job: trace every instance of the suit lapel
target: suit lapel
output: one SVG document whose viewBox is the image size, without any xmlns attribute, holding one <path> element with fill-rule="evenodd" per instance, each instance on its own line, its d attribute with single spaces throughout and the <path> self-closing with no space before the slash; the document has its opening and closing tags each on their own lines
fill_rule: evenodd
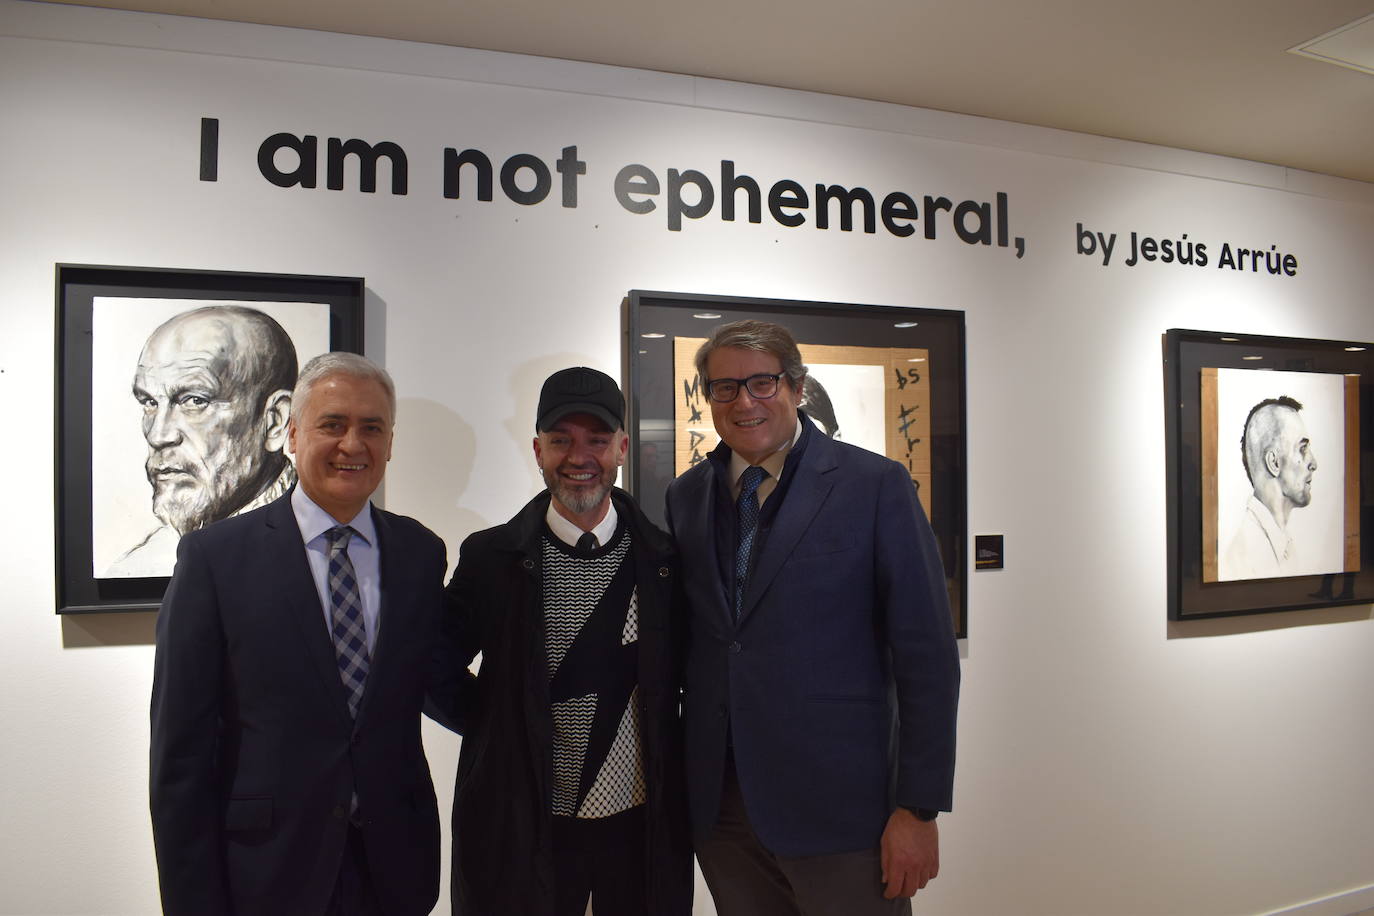
<svg viewBox="0 0 1374 916">
<path fill-rule="evenodd" d="M 723 565 L 718 541 L 724 532 L 734 530 L 735 522 L 733 511 L 723 516 L 724 507 L 733 508 L 725 473 L 713 461 L 707 473 L 702 476 L 702 493 L 692 498 L 707 508 L 699 518 L 700 528 L 690 533 L 690 543 L 694 549 L 707 553 L 700 565 L 716 571 L 711 579 L 713 603 L 718 610 L 717 621 L 727 632 L 734 626 L 731 591 L 733 570 Z"/>
<path fill-rule="evenodd" d="M 270 506 L 264 516 L 267 529 L 265 541 L 266 552 L 270 558 L 268 568 L 276 567 L 281 570 L 281 593 L 287 613 L 293 617 L 310 665 L 323 682 L 327 695 L 338 701 L 330 704 L 346 725 L 348 721 L 348 701 L 339 673 L 332 636 L 325 623 L 324 613 L 301 539 L 301 533 L 288 496 L 278 500 Z"/>
<path fill-rule="evenodd" d="M 747 584 L 740 615 L 741 623 L 746 619 L 808 530 L 833 486 L 834 481 L 829 472 L 836 467 L 833 443 L 813 428 L 806 450 L 796 468 L 794 477 L 788 486 L 761 551 L 756 558 Z"/>
<path fill-rule="evenodd" d="M 391 645 L 409 629 L 402 616 L 414 604 L 397 593 L 402 589 L 403 577 L 397 573 L 404 549 L 396 543 L 395 530 L 382 512 L 373 506 L 371 510 L 380 552 L 380 580 L 377 630 L 367 678 L 358 713 L 359 721 L 365 716 L 371 697 L 377 693 L 377 678 L 385 676 L 387 669 L 386 662 L 393 650 Z"/>
</svg>

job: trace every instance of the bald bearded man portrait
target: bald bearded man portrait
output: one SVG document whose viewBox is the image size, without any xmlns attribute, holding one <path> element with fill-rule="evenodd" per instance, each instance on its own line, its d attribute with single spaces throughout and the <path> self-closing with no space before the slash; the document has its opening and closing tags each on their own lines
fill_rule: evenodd
<svg viewBox="0 0 1374 916">
<path fill-rule="evenodd" d="M 279 323 L 263 311 L 239 305 L 214 305 L 180 313 L 158 327 L 144 344 L 133 379 L 132 394 L 142 407 L 142 431 L 148 447 L 144 470 L 152 490 L 151 509 L 160 523 L 114 563 L 108 574 L 117 577 L 169 575 L 179 537 L 217 521 L 270 503 L 293 486 L 297 476 L 284 448 L 298 361 L 292 340 Z"/>
</svg>

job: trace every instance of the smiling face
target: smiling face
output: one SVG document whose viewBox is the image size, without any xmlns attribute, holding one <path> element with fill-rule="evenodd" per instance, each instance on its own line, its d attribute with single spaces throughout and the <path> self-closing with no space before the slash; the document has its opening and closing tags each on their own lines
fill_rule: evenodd
<svg viewBox="0 0 1374 916">
<path fill-rule="evenodd" d="M 628 437 L 624 430 L 611 430 L 604 421 L 589 414 L 577 413 L 562 417 L 547 430 L 540 431 L 533 444 L 536 460 L 559 514 L 586 530 L 591 530 L 605 515 L 605 506 L 628 449 Z"/>
<path fill-rule="evenodd" d="M 229 515 L 248 502 L 279 474 L 285 458 L 265 447 L 272 419 L 264 414 L 267 393 L 241 376 L 244 356 L 252 342 L 252 330 L 241 320 L 207 312 L 171 320 L 151 335 L 140 356 L 132 391 L 143 409 L 142 430 L 149 449 L 144 468 L 153 490 L 153 513 L 182 535 Z M 280 449 L 280 430 L 275 445 Z"/>
<path fill-rule="evenodd" d="M 751 464 L 757 464 L 790 442 L 795 433 L 800 393 L 785 376 L 779 382 L 776 395 L 767 399 L 755 399 L 742 384 L 735 400 L 726 403 L 709 400 L 714 425 L 717 432 L 730 448 Z M 710 353 L 706 366 L 708 379 L 728 378 L 743 379 L 759 374 L 781 374 L 781 361 L 773 354 L 763 351 L 728 346 L 718 348 Z"/>
<path fill-rule="evenodd" d="M 356 516 L 382 481 L 390 457 L 393 437 L 393 420 L 386 391 L 378 381 L 337 372 L 319 380 L 310 390 L 307 399 L 291 422 L 289 433 L 290 450 L 295 454 L 299 483 L 307 495 L 338 522 L 347 522 Z"/>
</svg>

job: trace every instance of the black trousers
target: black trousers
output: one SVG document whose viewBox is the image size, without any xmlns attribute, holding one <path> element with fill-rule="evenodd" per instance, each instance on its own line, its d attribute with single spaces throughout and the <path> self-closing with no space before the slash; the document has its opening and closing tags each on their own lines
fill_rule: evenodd
<svg viewBox="0 0 1374 916">
<path fill-rule="evenodd" d="M 884 899 L 881 878 L 881 857 L 878 848 L 847 853 L 800 857 L 779 857 L 765 848 L 752 829 L 742 797 L 732 755 L 727 755 L 723 782 L 721 806 L 711 837 L 696 850 L 698 862 L 716 905 L 718 916 L 911 916 L 911 900 L 906 898 Z"/>
<path fill-rule="evenodd" d="M 325 916 L 381 916 L 382 912 L 369 871 L 362 831 L 355 825 L 349 824 L 340 872 L 330 901 Z"/>
<path fill-rule="evenodd" d="M 553 818 L 553 853 L 555 882 L 556 916 L 584 916 L 589 896 L 595 916 L 648 916 L 646 871 L 647 867 L 645 805 L 640 805 L 607 818 L 587 819 L 557 816 Z"/>
</svg>

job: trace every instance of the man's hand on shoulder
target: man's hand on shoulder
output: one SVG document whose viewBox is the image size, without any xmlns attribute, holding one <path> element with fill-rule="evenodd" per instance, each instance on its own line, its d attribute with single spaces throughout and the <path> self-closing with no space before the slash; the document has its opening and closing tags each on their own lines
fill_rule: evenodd
<svg viewBox="0 0 1374 916">
<path fill-rule="evenodd" d="M 921 821 L 912 811 L 898 807 L 890 816 L 881 839 L 881 863 L 885 898 L 911 897 L 939 874 L 938 828 L 936 821 Z"/>
</svg>

